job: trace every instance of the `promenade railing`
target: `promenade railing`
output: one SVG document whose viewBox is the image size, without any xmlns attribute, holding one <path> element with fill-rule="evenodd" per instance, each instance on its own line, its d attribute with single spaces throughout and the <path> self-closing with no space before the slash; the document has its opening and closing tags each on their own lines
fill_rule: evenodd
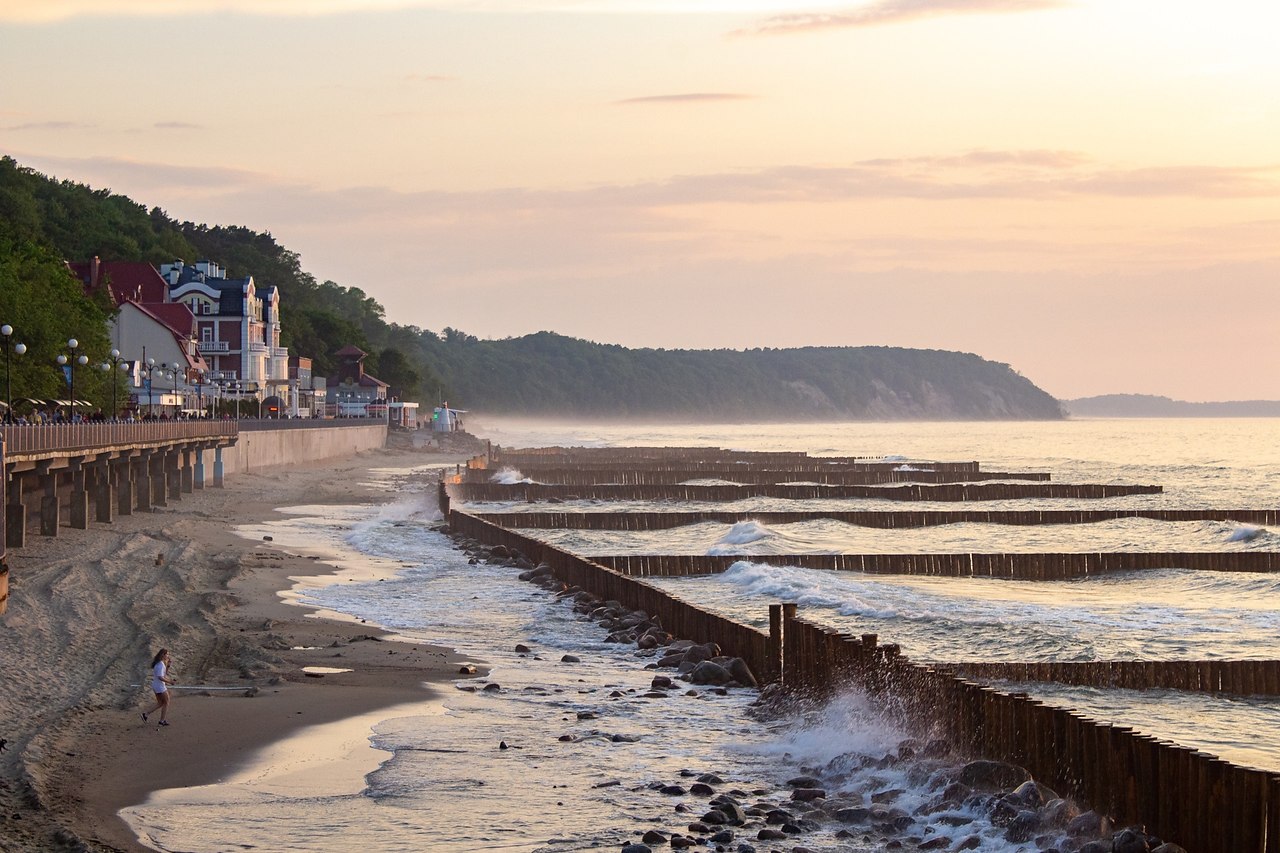
<svg viewBox="0 0 1280 853">
<path fill-rule="evenodd" d="M 236 421 L 191 420 L 187 421 L 153 421 L 129 423 L 98 423 L 18 425 L 0 425 L 0 434 L 4 435 L 6 456 L 10 458 L 23 455 L 62 454 L 112 447 L 161 444 L 170 442 L 206 439 L 233 439 L 239 432 Z"/>
</svg>

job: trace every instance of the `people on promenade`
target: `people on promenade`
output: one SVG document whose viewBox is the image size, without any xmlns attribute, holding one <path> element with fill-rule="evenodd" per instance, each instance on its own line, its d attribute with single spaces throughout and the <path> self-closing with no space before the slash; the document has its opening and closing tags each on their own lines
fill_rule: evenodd
<svg viewBox="0 0 1280 853">
<path fill-rule="evenodd" d="M 147 722 L 150 714 L 160 711 L 159 726 L 168 726 L 167 716 L 170 700 L 168 686 L 177 683 L 172 679 L 168 677 L 168 671 L 171 661 L 168 649 L 161 648 L 153 659 L 151 666 L 151 687 L 156 697 L 156 705 L 141 714 L 143 721 Z"/>
</svg>

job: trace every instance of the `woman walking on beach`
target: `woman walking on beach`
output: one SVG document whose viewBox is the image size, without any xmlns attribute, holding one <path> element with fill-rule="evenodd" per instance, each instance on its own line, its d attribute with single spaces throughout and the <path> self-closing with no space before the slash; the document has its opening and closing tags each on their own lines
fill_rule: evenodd
<svg viewBox="0 0 1280 853">
<path fill-rule="evenodd" d="M 156 696 L 156 705 L 140 715 L 144 722 L 148 721 L 149 715 L 159 709 L 160 715 L 158 726 L 169 726 L 166 717 L 170 699 L 167 686 L 176 683 L 166 675 L 170 664 L 170 657 L 167 649 L 161 648 L 153 659 L 151 667 L 151 686 Z"/>
</svg>

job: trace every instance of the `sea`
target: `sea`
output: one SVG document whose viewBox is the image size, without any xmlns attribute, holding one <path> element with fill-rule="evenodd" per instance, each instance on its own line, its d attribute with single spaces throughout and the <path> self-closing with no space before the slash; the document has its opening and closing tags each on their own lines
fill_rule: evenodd
<svg viewBox="0 0 1280 853">
<path fill-rule="evenodd" d="M 323 552 L 341 571 L 324 582 L 299 585 L 296 600 L 327 612 L 384 626 L 406 642 L 446 645 L 493 670 L 481 684 L 461 677 L 435 697 L 293 737 L 265 751 L 239 773 L 215 785 L 162 792 L 122 814 L 147 845 L 163 851 L 566 851 L 618 849 L 650 830 L 683 832 L 695 798 L 663 795 L 655 789 L 711 772 L 748 801 L 772 798 L 796 774 L 817 773 L 832 788 L 862 801 L 889 789 L 908 813 L 935 796 L 938 779 L 910 761 L 885 763 L 905 739 L 923 735 L 851 689 L 822 705 L 777 718 L 752 713 L 753 691 L 646 698 L 653 674 L 634 650 L 605 643 L 603 630 L 505 568 L 473 563 L 441 532 L 439 508 L 418 467 L 373 472 L 386 501 L 373 506 L 293 506 L 286 519 L 242 530 L 250 539 L 271 534 L 277 546 Z M 873 576 L 752 563 L 751 555 L 796 553 L 1280 550 L 1280 532 L 1237 522 L 1161 522 L 1133 519 L 1083 525 L 1020 527 L 967 523 L 903 531 L 861 528 L 826 520 L 781 525 L 704 523 L 656 533 L 534 530 L 535 535 L 584 554 L 670 553 L 743 555 L 724 575 L 659 580 L 665 588 L 742 622 L 764 627 L 770 602 L 796 601 L 803 616 L 854 634 L 875 633 L 916 661 L 1275 659 L 1280 653 L 1280 574 L 1195 572 L 1177 567 L 1060 582 Z M 901 461 L 980 461 L 985 471 L 1047 471 L 1057 483 L 1161 484 L 1162 493 L 1100 500 L 983 501 L 982 509 L 1074 508 L 1269 509 L 1280 504 L 1280 419 L 1074 419 L 1044 422 L 606 425 L 472 420 L 470 430 L 500 446 L 698 446 L 878 458 Z M 1017 684 L 1038 698 L 1255 767 L 1280 772 L 1280 699 Z M 811 501 L 755 498 L 731 504 L 567 502 L 558 511 L 735 509 L 750 512 L 816 509 L 956 509 L 960 505 L 872 500 Z M 981 851 L 1027 851 L 976 810 L 927 829 L 956 843 L 976 834 Z M 872 851 L 887 849 L 876 833 L 840 837 L 826 825 L 795 841 L 813 850 Z M 514 512 L 547 508 L 522 502 L 470 504 L 476 510 Z M 760 851 L 793 848 L 742 837 Z M 515 469 L 493 473 L 510 482 L 526 478 Z"/>
</svg>

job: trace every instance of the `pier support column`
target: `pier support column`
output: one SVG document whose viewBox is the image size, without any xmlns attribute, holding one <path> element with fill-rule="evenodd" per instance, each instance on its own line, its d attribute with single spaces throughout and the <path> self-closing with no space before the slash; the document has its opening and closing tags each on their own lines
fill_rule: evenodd
<svg viewBox="0 0 1280 853">
<path fill-rule="evenodd" d="M 224 469 L 222 457 L 222 446 L 214 447 L 215 458 L 213 468 L 213 488 L 224 488 Z"/>
<path fill-rule="evenodd" d="M 84 530 L 88 528 L 89 512 L 88 493 L 86 487 L 86 473 L 81 460 L 72 460 L 72 485 L 69 500 L 69 514 L 70 526 L 74 529 Z"/>
<path fill-rule="evenodd" d="M 181 464 L 180 488 L 182 493 L 191 494 L 194 489 L 194 476 L 191 458 L 193 452 L 189 450 L 184 450 L 180 452 Z"/>
<path fill-rule="evenodd" d="M 148 460 L 148 471 L 151 484 L 151 502 L 153 507 L 166 507 L 168 502 L 167 498 L 164 465 L 164 452 L 157 452 L 149 455 Z"/>
<path fill-rule="evenodd" d="M 15 476 L 8 483 L 5 508 L 5 543 L 7 547 L 18 548 L 24 548 L 27 523 L 27 509 L 22 500 L 23 480 Z"/>
<path fill-rule="evenodd" d="M 204 448 L 200 447 L 193 451 L 194 456 L 193 477 L 192 485 L 194 490 L 203 490 L 205 487 L 205 469 L 203 461 Z"/>
<path fill-rule="evenodd" d="M 179 463 L 179 453 L 172 450 L 164 454 L 165 479 L 168 487 L 168 498 L 177 501 L 181 500 L 182 490 L 182 475 Z"/>
<path fill-rule="evenodd" d="M 40 531 L 42 536 L 57 537 L 60 518 L 60 507 L 57 492 L 57 474 L 47 473 L 41 477 L 44 494 L 41 499 L 40 524 Z"/>
<path fill-rule="evenodd" d="M 116 505 L 117 513 L 121 516 L 130 516 L 133 511 L 133 464 L 131 459 L 125 459 L 112 466 L 117 500 Z"/>
<path fill-rule="evenodd" d="M 152 507 L 152 479 L 150 469 L 150 451 L 144 451 L 140 457 L 132 464 L 133 478 L 136 489 L 136 507 L 138 511 L 150 511 Z"/>
<path fill-rule="evenodd" d="M 96 522 L 109 524 L 113 522 L 114 517 L 112 495 L 112 471 L 110 465 L 105 461 L 94 467 L 94 485 L 92 489 L 95 511 Z"/>
</svg>

